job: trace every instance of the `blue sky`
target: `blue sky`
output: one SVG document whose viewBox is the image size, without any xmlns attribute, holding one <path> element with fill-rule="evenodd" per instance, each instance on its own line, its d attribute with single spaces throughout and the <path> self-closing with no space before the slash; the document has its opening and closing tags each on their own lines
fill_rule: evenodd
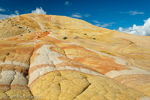
<svg viewBox="0 0 150 100">
<path fill-rule="evenodd" d="M 16 16 L 28 13 L 38 13 L 56 15 L 61 15 L 76 18 L 81 19 L 98 26 L 114 30 L 114 29 L 120 31 L 138 35 L 150 35 L 150 18 L 150 12 L 149 8 L 150 0 L 0 0 L 0 19 L 4 19 L 8 17 Z"/>
</svg>

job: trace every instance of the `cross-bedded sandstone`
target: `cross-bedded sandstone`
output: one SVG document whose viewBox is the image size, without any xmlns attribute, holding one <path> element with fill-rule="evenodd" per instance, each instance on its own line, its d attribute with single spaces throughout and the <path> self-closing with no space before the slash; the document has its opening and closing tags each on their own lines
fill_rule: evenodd
<svg viewBox="0 0 150 100">
<path fill-rule="evenodd" d="M 150 37 L 146 36 L 136 36 L 128 34 L 97 27 L 86 22 L 81 20 L 70 18 L 63 16 L 46 15 L 38 14 L 27 14 L 2 20 L 0 24 L 0 99 L 13 100 L 22 100 L 20 99 L 29 100 L 33 99 L 36 100 L 150 100 L 150 53 L 149 41 Z"/>
</svg>

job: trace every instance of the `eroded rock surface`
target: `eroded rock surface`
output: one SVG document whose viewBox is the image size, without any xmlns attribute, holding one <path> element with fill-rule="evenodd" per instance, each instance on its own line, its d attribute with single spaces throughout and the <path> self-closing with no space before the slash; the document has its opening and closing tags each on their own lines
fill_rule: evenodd
<svg viewBox="0 0 150 100">
<path fill-rule="evenodd" d="M 19 16 L 6 19 L 0 21 L 0 99 L 3 100 L 50 100 L 150 100 L 150 46 L 150 36 L 137 36 L 119 32 L 97 27 L 86 22 L 81 20 L 70 18 L 63 16 L 46 15 L 38 14 L 27 14 Z"/>
</svg>

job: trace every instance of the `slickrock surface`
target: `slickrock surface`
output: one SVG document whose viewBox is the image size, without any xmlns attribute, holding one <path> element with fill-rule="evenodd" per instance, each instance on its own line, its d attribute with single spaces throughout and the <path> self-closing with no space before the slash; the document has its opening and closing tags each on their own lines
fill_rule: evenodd
<svg viewBox="0 0 150 100">
<path fill-rule="evenodd" d="M 0 100 L 150 100 L 150 36 L 137 36 L 106 29 L 95 26 L 88 23 L 84 21 L 63 16 L 48 15 L 36 14 L 28 14 L 19 16 L 5 19 L 6 20 L 0 20 Z"/>
</svg>

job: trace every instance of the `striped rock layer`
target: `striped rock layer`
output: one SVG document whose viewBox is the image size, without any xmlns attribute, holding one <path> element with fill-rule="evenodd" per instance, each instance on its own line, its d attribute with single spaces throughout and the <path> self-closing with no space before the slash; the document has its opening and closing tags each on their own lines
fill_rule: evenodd
<svg viewBox="0 0 150 100">
<path fill-rule="evenodd" d="M 150 36 L 137 36 L 106 29 L 95 26 L 81 20 L 70 18 L 63 16 L 48 15 L 36 14 L 27 14 L 19 16 L 5 19 L 0 21 L 0 100 L 150 100 L 150 40 Z"/>
</svg>

